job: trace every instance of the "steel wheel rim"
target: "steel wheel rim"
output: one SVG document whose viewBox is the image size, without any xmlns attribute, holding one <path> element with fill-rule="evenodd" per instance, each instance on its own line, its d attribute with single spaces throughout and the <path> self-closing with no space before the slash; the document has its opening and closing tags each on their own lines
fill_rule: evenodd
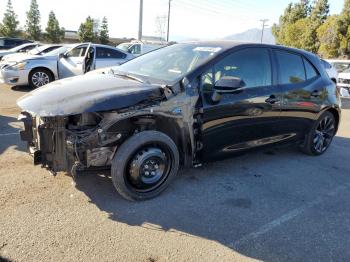
<svg viewBox="0 0 350 262">
<path fill-rule="evenodd" d="M 50 81 L 48 74 L 44 72 L 35 72 L 32 76 L 32 82 L 35 87 L 40 87 L 49 83 Z"/>
<path fill-rule="evenodd" d="M 335 129 L 334 120 L 330 117 L 327 116 L 321 120 L 318 125 L 315 131 L 315 135 L 313 140 L 314 148 L 318 153 L 322 153 L 326 151 L 330 144 L 332 140 L 335 133 Z"/>
<path fill-rule="evenodd" d="M 135 191 L 143 193 L 153 191 L 159 187 L 167 178 L 170 172 L 172 159 L 170 152 L 166 149 L 158 146 L 151 145 L 140 149 L 136 151 L 134 155 L 131 158 L 127 167 L 126 173 L 128 185 L 130 187 Z"/>
</svg>

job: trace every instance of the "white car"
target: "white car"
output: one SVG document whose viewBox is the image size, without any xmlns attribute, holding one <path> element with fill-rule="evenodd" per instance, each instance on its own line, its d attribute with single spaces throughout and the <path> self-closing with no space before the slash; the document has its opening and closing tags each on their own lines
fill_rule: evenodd
<svg viewBox="0 0 350 262">
<path fill-rule="evenodd" d="M 337 84 L 338 73 L 336 69 L 332 64 L 325 60 L 321 59 L 321 62 L 327 73 L 330 78 L 333 82 Z"/>
<path fill-rule="evenodd" d="M 338 78 L 338 82 L 337 86 L 341 88 L 346 90 L 348 92 L 344 92 L 344 90 L 341 90 L 340 92 L 342 96 L 349 96 L 350 88 L 350 68 L 349 68 L 340 73 L 339 72 Z"/>
<path fill-rule="evenodd" d="M 12 54 L 25 53 L 31 50 L 36 47 L 40 46 L 40 44 L 36 43 L 28 43 L 20 45 L 8 50 L 1 50 L 0 53 L 0 59 L 1 61 L 4 56 Z"/>
<path fill-rule="evenodd" d="M 166 44 L 156 43 L 158 44 L 151 44 L 145 43 L 138 41 L 131 41 L 133 42 L 119 44 L 117 47 L 118 48 L 134 55 L 137 56 L 156 50 L 166 46 Z"/>
<path fill-rule="evenodd" d="M 44 55 L 37 55 L 22 57 L 20 57 L 14 61 L 7 61 L 3 63 L 0 63 L 0 83 L 2 82 L 12 86 L 19 85 L 30 85 L 33 89 L 47 84 L 55 80 L 83 74 L 96 69 L 114 66 L 121 64 L 135 57 L 134 56 L 116 48 L 104 45 L 87 43 L 73 45 L 68 51 L 57 49 Z"/>
<path fill-rule="evenodd" d="M 327 62 L 329 62 L 336 69 L 338 73 L 342 73 L 345 70 L 349 68 L 350 68 L 350 60 L 343 60 L 327 59 Z"/>
<path fill-rule="evenodd" d="M 27 52 L 16 53 L 5 55 L 0 62 L 0 64 L 10 63 L 14 61 L 23 60 L 27 58 L 28 57 L 36 56 L 40 56 L 45 55 L 45 54 L 50 52 L 63 46 L 62 44 L 49 44 L 47 45 L 37 46 L 33 48 Z"/>
</svg>

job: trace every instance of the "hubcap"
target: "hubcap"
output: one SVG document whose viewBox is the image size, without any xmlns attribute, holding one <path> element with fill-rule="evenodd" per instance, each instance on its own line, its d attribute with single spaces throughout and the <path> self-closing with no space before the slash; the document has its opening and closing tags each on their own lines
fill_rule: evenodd
<svg viewBox="0 0 350 262">
<path fill-rule="evenodd" d="M 313 141 L 314 145 L 314 149 L 319 153 L 323 153 L 329 146 L 332 140 L 335 133 L 335 127 L 333 119 L 327 116 L 323 119 L 320 122 L 315 132 L 314 140 Z"/>
<path fill-rule="evenodd" d="M 129 179 L 131 186 L 140 191 L 148 191 L 152 190 L 161 184 L 164 180 L 169 172 L 169 160 L 166 154 L 162 149 L 155 147 L 147 147 L 137 152 L 130 162 L 129 169 Z"/>
<path fill-rule="evenodd" d="M 33 83 L 35 87 L 40 87 L 49 83 L 50 81 L 48 74 L 44 72 L 37 72 L 32 75 L 32 83 Z"/>
</svg>

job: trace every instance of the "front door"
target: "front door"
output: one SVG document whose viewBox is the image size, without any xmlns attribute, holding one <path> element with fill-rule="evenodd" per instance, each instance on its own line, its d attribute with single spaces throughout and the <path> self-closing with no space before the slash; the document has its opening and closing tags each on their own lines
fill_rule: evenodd
<svg viewBox="0 0 350 262">
<path fill-rule="evenodd" d="M 90 45 L 85 44 L 81 45 L 74 48 L 68 52 L 63 56 L 59 58 L 58 65 L 59 78 L 61 79 L 64 78 L 79 75 L 81 75 L 85 73 L 86 60 L 88 53 L 88 46 Z"/>
<path fill-rule="evenodd" d="M 251 148 L 259 147 L 280 141 L 285 139 L 281 133 L 279 128 L 280 112 L 280 103 L 282 98 L 281 89 L 275 84 L 271 55 L 269 48 L 246 48 L 234 52 L 223 59 L 216 64 L 201 76 L 201 90 L 203 102 L 203 123 L 202 127 L 203 143 L 203 158 L 207 160 L 224 155 Z M 212 96 L 214 92 L 214 86 L 216 81 L 225 76 L 239 77 L 245 84 L 244 88 L 234 92 L 223 94 L 219 102 L 213 102 Z"/>
</svg>

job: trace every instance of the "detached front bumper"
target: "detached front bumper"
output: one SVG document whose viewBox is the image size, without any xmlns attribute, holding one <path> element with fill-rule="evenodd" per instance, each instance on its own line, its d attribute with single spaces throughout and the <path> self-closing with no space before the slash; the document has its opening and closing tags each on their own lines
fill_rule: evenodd
<svg viewBox="0 0 350 262">
<path fill-rule="evenodd" d="M 26 85 L 28 84 L 28 80 L 29 70 L 11 70 L 1 69 L 0 72 L 0 83 L 3 83 L 14 86 L 17 85 Z"/>
</svg>

